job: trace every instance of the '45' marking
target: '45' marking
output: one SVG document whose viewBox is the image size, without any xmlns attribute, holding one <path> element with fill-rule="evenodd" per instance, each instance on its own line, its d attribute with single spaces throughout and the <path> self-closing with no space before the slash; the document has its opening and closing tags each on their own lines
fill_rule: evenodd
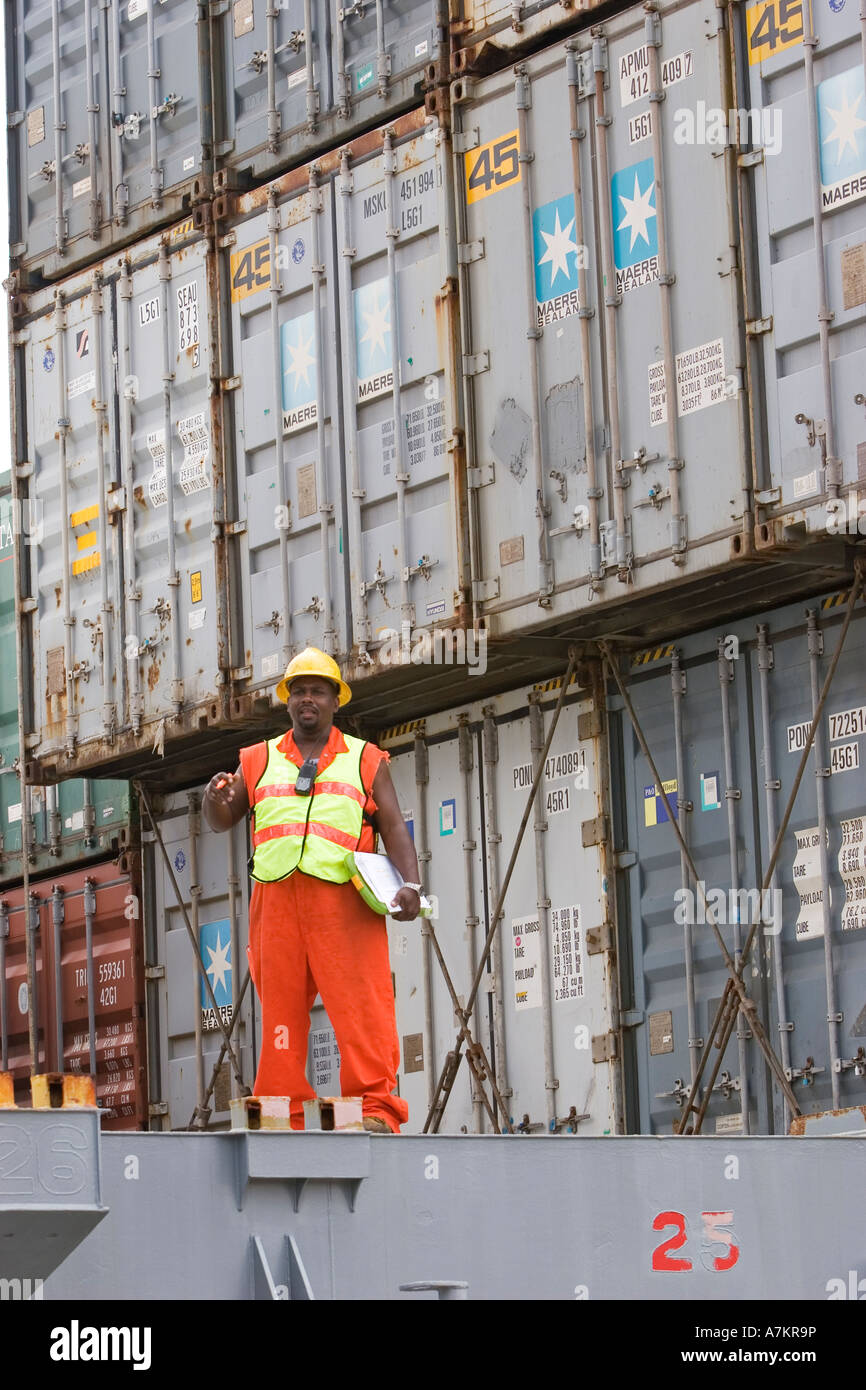
<svg viewBox="0 0 866 1390">
<path fill-rule="evenodd" d="M 733 1211 L 702 1212 L 703 1233 L 701 1243 L 701 1261 L 706 1269 L 716 1272 L 722 1272 L 730 1269 L 738 1262 L 740 1251 L 734 1231 L 727 1229 L 733 1222 Z M 652 1269 L 656 1272 L 689 1272 L 693 1267 L 691 1259 L 675 1257 L 671 1252 L 681 1249 L 687 1243 L 687 1229 L 684 1214 L 674 1211 L 665 1211 L 657 1215 L 653 1222 L 653 1229 L 658 1232 L 673 1226 L 675 1234 L 662 1242 L 652 1251 Z M 716 1247 L 722 1247 L 726 1254 L 716 1253 Z"/>
<path fill-rule="evenodd" d="M 465 154 L 466 197 L 468 205 L 498 191 L 502 188 L 520 180 L 519 149 L 519 134 L 516 130 Z"/>
<path fill-rule="evenodd" d="M 759 0 L 759 3 L 748 8 L 746 16 L 750 65 L 763 61 L 786 48 L 802 42 L 804 34 L 802 0 Z"/>
</svg>

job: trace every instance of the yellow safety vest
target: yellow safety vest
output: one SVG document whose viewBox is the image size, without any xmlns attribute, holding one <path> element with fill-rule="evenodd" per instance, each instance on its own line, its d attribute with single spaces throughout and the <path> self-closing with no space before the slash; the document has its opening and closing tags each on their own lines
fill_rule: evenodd
<svg viewBox="0 0 866 1390">
<path fill-rule="evenodd" d="M 262 882 L 274 882 L 285 878 L 299 868 L 307 874 L 333 882 L 348 882 L 350 875 L 345 856 L 359 847 L 363 826 L 363 809 L 368 796 L 361 779 L 360 764 L 365 742 L 345 734 L 346 753 L 338 753 L 328 767 L 316 777 L 311 796 L 300 796 L 294 792 L 299 768 L 277 747 L 284 736 L 268 741 L 268 761 L 254 793 L 252 878 Z"/>
</svg>

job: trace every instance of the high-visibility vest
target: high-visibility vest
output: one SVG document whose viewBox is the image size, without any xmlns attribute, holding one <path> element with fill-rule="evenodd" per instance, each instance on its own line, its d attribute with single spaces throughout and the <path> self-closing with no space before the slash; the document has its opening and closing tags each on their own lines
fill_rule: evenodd
<svg viewBox="0 0 866 1390">
<path fill-rule="evenodd" d="M 285 878 L 298 868 L 307 874 L 333 882 L 348 882 L 350 875 L 345 856 L 359 847 L 364 824 L 362 811 L 368 797 L 359 772 L 365 741 L 344 734 L 347 752 L 338 754 L 327 768 L 316 777 L 311 796 L 296 795 L 295 786 L 299 769 L 278 747 L 284 735 L 267 742 L 268 760 L 254 793 L 252 878 L 264 882 L 274 882 Z"/>
</svg>

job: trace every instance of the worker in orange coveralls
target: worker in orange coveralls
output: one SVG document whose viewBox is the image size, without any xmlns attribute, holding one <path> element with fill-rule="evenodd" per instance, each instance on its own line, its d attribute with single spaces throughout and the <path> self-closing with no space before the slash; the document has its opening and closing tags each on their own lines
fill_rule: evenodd
<svg viewBox="0 0 866 1390">
<path fill-rule="evenodd" d="M 305 1073 L 311 1008 L 318 991 L 334 1028 L 341 1058 L 341 1094 L 363 1097 L 364 1129 L 396 1133 L 409 1116 L 406 1101 L 394 1094 L 399 1051 L 385 920 L 367 905 L 349 879 L 348 852 L 374 850 L 377 830 L 404 883 L 394 898 L 393 919 L 407 922 L 419 915 L 421 886 L 416 854 L 386 765 L 390 756 L 373 745 L 340 732 L 333 724 L 334 714 L 352 698 L 336 663 L 321 651 L 309 647 L 292 660 L 276 692 L 286 703 L 293 728 L 280 737 L 243 748 L 236 773 L 216 773 L 206 789 L 202 807 L 212 829 L 227 830 L 253 808 L 253 855 L 248 950 L 251 975 L 262 1005 L 262 1048 L 254 1094 L 291 1096 L 291 1128 L 303 1129 L 303 1101 L 315 1097 Z"/>
</svg>

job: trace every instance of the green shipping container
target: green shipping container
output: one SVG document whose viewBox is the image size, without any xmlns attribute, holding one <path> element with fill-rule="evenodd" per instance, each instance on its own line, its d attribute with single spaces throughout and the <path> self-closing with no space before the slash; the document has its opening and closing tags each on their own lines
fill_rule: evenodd
<svg viewBox="0 0 866 1390">
<path fill-rule="evenodd" d="M 56 871 L 59 866 L 73 866 L 128 847 L 132 837 L 130 791 L 128 782 L 78 779 L 52 787 L 29 788 L 30 810 L 33 824 L 31 874 Z M 10 884 L 21 877 L 21 791 L 15 767 L 18 759 L 17 684 L 14 599 L 14 505 L 8 489 L 0 492 L 0 885 Z"/>
</svg>

